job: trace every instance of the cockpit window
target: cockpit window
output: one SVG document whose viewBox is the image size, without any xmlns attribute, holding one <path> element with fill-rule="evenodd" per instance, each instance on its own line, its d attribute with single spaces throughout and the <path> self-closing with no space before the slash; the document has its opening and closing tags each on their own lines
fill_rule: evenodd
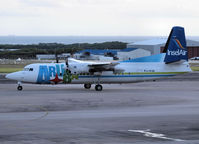
<svg viewBox="0 0 199 144">
<path fill-rule="evenodd" d="M 29 71 L 33 71 L 33 68 L 30 68 Z"/>
<path fill-rule="evenodd" d="M 24 71 L 33 71 L 33 68 L 24 68 Z"/>
</svg>

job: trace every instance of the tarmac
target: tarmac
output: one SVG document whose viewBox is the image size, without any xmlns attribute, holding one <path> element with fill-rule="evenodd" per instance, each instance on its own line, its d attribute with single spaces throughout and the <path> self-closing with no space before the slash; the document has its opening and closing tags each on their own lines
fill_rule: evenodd
<svg viewBox="0 0 199 144">
<path fill-rule="evenodd" d="M 0 144 L 133 144 L 199 144 L 199 72 L 195 72 L 178 76 L 170 78 L 159 80 L 128 84 L 115 84 L 111 85 L 103 84 L 104 89 L 100 92 L 94 91 L 94 86 L 89 90 L 84 89 L 82 85 L 45 85 L 23 84 L 23 91 L 16 91 L 17 84 L 13 81 L 5 80 L 4 75 L 0 75 Z"/>
</svg>

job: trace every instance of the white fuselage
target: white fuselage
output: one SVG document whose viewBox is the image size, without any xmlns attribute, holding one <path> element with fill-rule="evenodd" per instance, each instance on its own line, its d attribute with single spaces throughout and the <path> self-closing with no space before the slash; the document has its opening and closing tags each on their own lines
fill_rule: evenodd
<svg viewBox="0 0 199 144">
<path fill-rule="evenodd" d="M 59 83 L 68 83 L 81 84 L 88 83 L 92 84 L 97 83 L 100 81 L 100 83 L 129 83 L 139 81 L 149 80 L 161 78 L 166 77 L 173 76 L 180 73 L 190 72 L 191 70 L 189 66 L 188 62 L 185 62 L 180 64 L 176 63 L 170 64 L 166 64 L 163 62 L 142 62 L 144 63 L 138 62 L 120 62 L 119 64 L 115 66 L 115 69 L 121 69 L 124 71 L 122 72 L 116 73 L 112 71 L 105 71 L 101 73 L 96 73 L 92 74 L 86 73 L 71 74 L 70 76 L 63 74 L 65 73 L 66 65 L 65 63 L 58 63 L 60 64 L 53 63 L 35 64 L 31 64 L 25 67 L 23 71 L 21 71 L 9 74 L 5 77 L 16 80 L 22 82 L 47 84 L 56 82 Z M 70 79 L 70 81 L 65 81 L 66 77 Z M 58 77 L 59 81 L 55 81 L 57 80 Z M 57 74 L 57 78 L 56 77 Z"/>
</svg>

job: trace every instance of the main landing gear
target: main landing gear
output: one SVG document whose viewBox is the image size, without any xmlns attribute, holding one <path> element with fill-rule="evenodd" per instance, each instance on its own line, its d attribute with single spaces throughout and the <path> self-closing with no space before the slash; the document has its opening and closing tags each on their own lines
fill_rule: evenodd
<svg viewBox="0 0 199 144">
<path fill-rule="evenodd" d="M 90 89 L 91 88 L 91 84 L 84 84 L 84 88 L 86 89 Z"/>
<path fill-rule="evenodd" d="M 98 91 L 102 91 L 103 88 L 101 84 L 100 83 L 100 77 L 98 77 L 97 83 L 95 87 L 95 90 Z"/>
<path fill-rule="evenodd" d="M 18 82 L 18 85 L 17 89 L 18 91 L 22 91 L 23 89 L 22 85 L 21 87 L 21 82 Z"/>
<path fill-rule="evenodd" d="M 102 91 L 103 88 L 102 85 L 98 84 L 95 86 L 95 90 L 98 91 Z M 90 89 L 91 88 L 91 84 L 84 84 L 84 88 L 86 89 Z"/>
<path fill-rule="evenodd" d="M 95 90 L 98 91 L 102 91 L 103 88 L 101 84 L 100 83 L 100 77 L 98 77 L 97 83 L 95 87 Z"/>
<path fill-rule="evenodd" d="M 98 84 L 95 86 L 95 90 L 98 91 L 102 91 L 103 88 L 102 85 Z"/>
</svg>

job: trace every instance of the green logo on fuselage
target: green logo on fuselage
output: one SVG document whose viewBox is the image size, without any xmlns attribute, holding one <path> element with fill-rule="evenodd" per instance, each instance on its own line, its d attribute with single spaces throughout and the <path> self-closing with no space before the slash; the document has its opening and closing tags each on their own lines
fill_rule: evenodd
<svg viewBox="0 0 199 144">
<path fill-rule="evenodd" d="M 78 75 L 71 74 L 69 70 L 67 69 L 66 69 L 63 76 L 63 83 L 70 83 L 73 81 L 71 80 L 78 79 Z"/>
</svg>

